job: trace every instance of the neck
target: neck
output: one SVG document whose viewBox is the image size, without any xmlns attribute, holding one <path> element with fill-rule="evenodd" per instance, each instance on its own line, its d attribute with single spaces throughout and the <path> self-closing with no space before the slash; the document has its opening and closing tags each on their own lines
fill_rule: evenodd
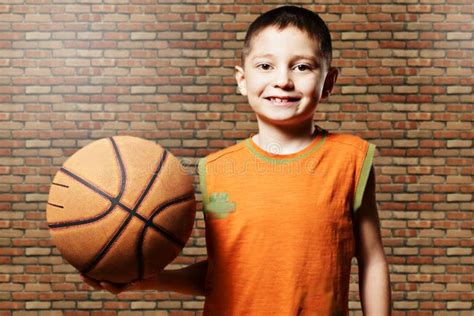
<svg viewBox="0 0 474 316">
<path fill-rule="evenodd" d="M 258 119 L 259 133 L 253 137 L 254 142 L 261 148 L 269 152 L 277 154 L 291 154 L 300 151 L 309 145 L 316 135 L 313 120 L 310 120 L 297 126 L 277 126 L 266 124 Z"/>
</svg>

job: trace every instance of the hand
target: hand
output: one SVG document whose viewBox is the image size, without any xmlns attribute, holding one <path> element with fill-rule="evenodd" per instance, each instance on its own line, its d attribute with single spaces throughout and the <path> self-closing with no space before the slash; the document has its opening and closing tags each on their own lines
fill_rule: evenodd
<svg viewBox="0 0 474 316">
<path fill-rule="evenodd" d="M 116 295 L 120 293 L 126 291 L 131 290 L 133 289 L 135 284 L 134 282 L 128 283 L 116 283 L 104 281 L 99 281 L 91 278 L 85 275 L 81 274 L 81 279 L 87 284 L 96 290 L 105 290 Z"/>
</svg>

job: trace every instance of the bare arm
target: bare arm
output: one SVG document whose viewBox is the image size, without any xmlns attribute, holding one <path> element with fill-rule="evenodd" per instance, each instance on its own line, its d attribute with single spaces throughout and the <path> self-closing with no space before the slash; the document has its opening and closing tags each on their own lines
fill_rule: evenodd
<svg viewBox="0 0 474 316">
<path fill-rule="evenodd" d="M 206 260 L 188 266 L 184 268 L 175 270 L 165 270 L 152 277 L 143 280 L 137 281 L 127 284 L 119 284 L 107 282 L 99 282 L 83 275 L 82 276 L 84 282 L 97 290 L 106 290 L 112 293 L 117 294 L 125 291 L 146 290 L 169 291 L 177 292 L 183 294 L 201 296 L 205 295 L 204 287 L 207 270 L 207 260 Z"/>
<path fill-rule="evenodd" d="M 363 314 L 367 316 L 378 316 L 391 315 L 391 301 L 390 280 L 387 262 L 386 261 L 381 237 L 379 220 L 377 212 L 375 193 L 375 174 L 372 167 L 368 180 L 361 206 L 357 212 L 355 223 L 356 253 L 359 269 L 359 287 L 362 306 Z"/>
</svg>

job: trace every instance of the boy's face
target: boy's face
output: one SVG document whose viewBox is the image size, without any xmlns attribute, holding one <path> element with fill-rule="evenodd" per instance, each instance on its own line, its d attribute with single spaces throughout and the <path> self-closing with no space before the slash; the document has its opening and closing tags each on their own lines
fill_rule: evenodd
<svg viewBox="0 0 474 316">
<path fill-rule="evenodd" d="M 328 69 L 324 59 L 317 54 L 317 45 L 307 34 L 294 27 L 288 27 L 282 30 L 272 27 L 268 27 L 260 32 L 253 40 L 251 50 L 245 60 L 244 68 L 236 66 L 236 79 L 242 94 L 248 97 L 248 102 L 256 114 L 259 121 L 278 126 L 287 125 L 297 126 L 299 123 L 312 121 L 314 112 L 320 100 L 328 96 L 337 77 L 337 70 L 333 68 Z"/>
</svg>

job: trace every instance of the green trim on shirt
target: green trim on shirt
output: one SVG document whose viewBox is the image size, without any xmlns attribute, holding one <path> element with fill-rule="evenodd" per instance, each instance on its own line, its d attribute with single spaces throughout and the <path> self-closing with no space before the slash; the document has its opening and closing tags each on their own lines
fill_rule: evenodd
<svg viewBox="0 0 474 316">
<path fill-rule="evenodd" d="M 361 206 L 364 193 L 370 171 L 372 166 L 373 158 L 375 151 L 375 145 L 369 143 L 368 148 L 361 171 L 356 189 L 355 194 L 353 209 L 354 215 Z"/>
<path fill-rule="evenodd" d="M 245 144 L 252 153 L 259 158 L 267 162 L 273 163 L 280 164 L 290 163 L 300 159 L 302 159 L 310 155 L 321 147 L 324 143 L 326 139 L 327 134 L 324 130 L 321 135 L 321 139 L 319 141 L 312 149 L 307 152 L 295 157 L 289 158 L 280 158 L 274 157 L 276 158 L 269 157 L 265 155 L 258 151 L 253 147 L 249 138 L 245 140 Z"/>
<path fill-rule="evenodd" d="M 199 185 L 202 196 L 202 201 L 204 210 L 205 210 L 209 201 L 208 200 L 207 188 L 206 183 L 206 158 L 202 158 L 199 160 L 198 169 L 200 183 Z"/>
</svg>

